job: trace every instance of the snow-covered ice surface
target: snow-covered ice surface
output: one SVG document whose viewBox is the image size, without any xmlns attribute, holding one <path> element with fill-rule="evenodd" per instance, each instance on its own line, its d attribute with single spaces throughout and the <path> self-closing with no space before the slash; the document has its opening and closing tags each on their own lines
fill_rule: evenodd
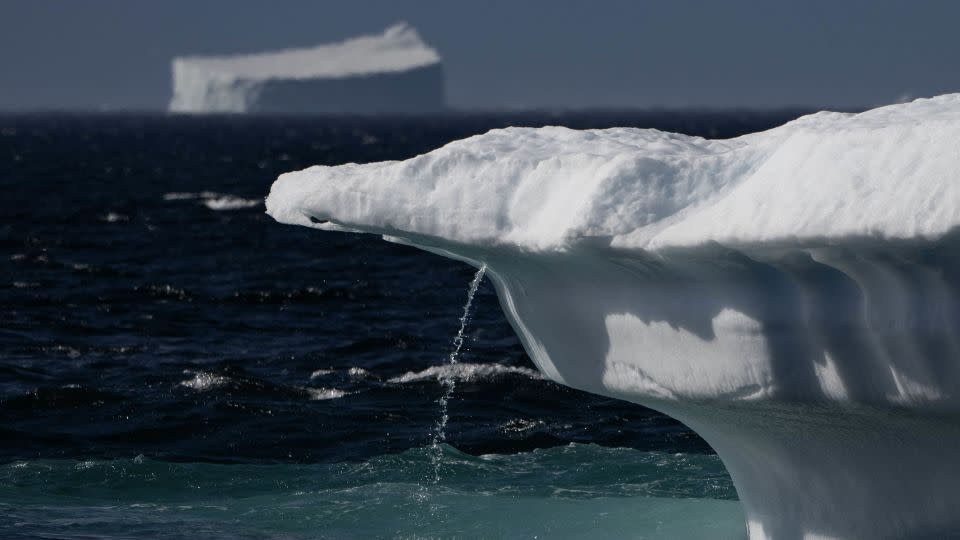
<svg viewBox="0 0 960 540">
<path fill-rule="evenodd" d="M 956 225 L 960 210 L 960 186 L 956 174 L 960 153 L 960 93 L 852 114 L 825 112 L 807 116 L 772 130 L 728 140 L 712 140 L 652 130 L 628 128 L 579 131 L 561 127 L 500 129 L 452 143 L 407 161 L 313 168 L 281 176 L 272 189 L 269 213 L 281 221 L 309 225 L 308 215 L 360 230 L 413 233 L 476 246 L 513 246 L 540 251 L 567 249 L 588 238 L 618 247 L 643 249 L 694 246 L 714 242 L 737 245 L 835 237 L 911 238 L 940 236 Z"/>
<path fill-rule="evenodd" d="M 638 129 L 591 130 L 507 128 L 459 141 L 407 161 L 311 168 L 279 177 L 266 202 L 267 212 L 279 221 L 322 229 L 369 232 L 488 268 L 506 312 L 534 362 L 547 377 L 570 386 L 651 406 L 684 421 L 712 444 L 728 468 L 742 500 L 752 538 L 838 538 L 941 537 L 960 534 L 960 495 L 954 484 L 960 473 L 960 206 L 960 93 L 875 109 L 859 114 L 817 113 L 765 132 L 722 141 Z"/>
<path fill-rule="evenodd" d="M 169 108 L 174 112 L 246 112 L 260 109 L 266 94 L 271 92 L 271 84 L 310 81 L 333 81 L 349 79 L 366 79 L 426 70 L 440 66 L 441 59 L 437 51 L 425 44 L 416 30 L 405 23 L 399 23 L 388 28 L 381 34 L 356 37 L 342 42 L 312 47 L 254 54 L 223 56 L 194 56 L 175 58 L 172 63 L 174 93 Z M 283 97 L 296 102 L 301 98 L 289 94 L 292 88 L 299 93 L 309 93 L 304 99 L 349 99 L 351 91 L 344 92 L 345 86 L 338 86 L 336 91 L 315 86 L 286 87 Z M 384 93 L 380 98 L 388 100 L 392 82 L 381 80 L 378 84 Z M 427 84 L 443 81 L 428 77 Z M 425 88 L 424 93 L 430 93 L 436 89 Z"/>
</svg>

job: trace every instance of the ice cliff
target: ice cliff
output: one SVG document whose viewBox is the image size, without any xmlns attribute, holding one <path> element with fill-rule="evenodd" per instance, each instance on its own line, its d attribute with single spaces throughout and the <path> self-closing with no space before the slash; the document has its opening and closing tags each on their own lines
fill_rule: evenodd
<svg viewBox="0 0 960 540">
<path fill-rule="evenodd" d="M 173 89 L 170 111 L 184 113 L 222 112 L 231 113 L 255 112 L 386 113 L 406 113 L 441 110 L 444 105 L 444 79 L 441 60 L 436 51 L 425 44 L 413 27 L 400 23 L 385 30 L 381 35 L 363 36 L 337 43 L 308 48 L 237 56 L 175 58 L 172 63 Z"/>
<path fill-rule="evenodd" d="M 459 141 L 406 161 L 310 168 L 280 176 L 266 201 L 267 212 L 279 221 L 327 230 L 370 232 L 476 265 L 487 264 L 506 314 L 542 373 L 562 384 L 647 405 L 680 419 L 703 436 L 726 462 L 744 506 L 751 538 L 908 538 L 960 536 L 960 459 L 960 178 L 960 93 L 875 109 L 859 114 L 817 113 L 768 131 L 724 141 L 639 129 L 589 130 L 507 128 Z"/>
</svg>

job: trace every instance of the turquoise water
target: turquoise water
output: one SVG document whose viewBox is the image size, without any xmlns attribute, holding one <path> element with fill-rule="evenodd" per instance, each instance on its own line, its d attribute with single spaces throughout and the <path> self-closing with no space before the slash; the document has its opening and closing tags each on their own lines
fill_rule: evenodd
<svg viewBox="0 0 960 540">
<path fill-rule="evenodd" d="M 99 538 L 573 538 L 721 539 L 746 537 L 743 514 L 724 468 L 715 455 L 660 453 L 580 444 L 512 454 L 471 456 L 444 445 L 438 483 L 434 483 L 434 465 L 429 447 L 357 462 L 326 464 L 237 465 L 154 461 L 142 458 L 92 461 L 44 460 L 11 462 L 0 466 L 0 537 Z"/>
</svg>

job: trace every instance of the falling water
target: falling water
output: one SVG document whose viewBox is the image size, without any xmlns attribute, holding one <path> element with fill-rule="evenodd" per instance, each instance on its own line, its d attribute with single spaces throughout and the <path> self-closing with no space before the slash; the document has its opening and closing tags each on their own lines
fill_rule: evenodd
<svg viewBox="0 0 960 540">
<path fill-rule="evenodd" d="M 456 383 L 453 371 L 440 371 L 439 380 L 444 388 L 444 392 L 439 401 L 440 416 L 435 426 L 431 447 L 433 455 L 434 485 L 440 482 L 440 469 L 442 454 L 441 444 L 446 440 L 445 430 L 448 422 L 448 403 L 455 389 Z M 474 297 L 486 271 L 486 264 L 481 264 L 469 286 L 466 300 L 460 320 L 460 326 L 456 336 L 453 341 L 454 346 L 447 359 L 449 365 L 457 364 L 460 352 L 463 345 L 465 330 L 470 318 L 471 307 Z"/>
</svg>

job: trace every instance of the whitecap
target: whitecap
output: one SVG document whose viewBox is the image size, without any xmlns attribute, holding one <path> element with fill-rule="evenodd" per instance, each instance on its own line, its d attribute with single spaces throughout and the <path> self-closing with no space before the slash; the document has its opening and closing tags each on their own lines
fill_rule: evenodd
<svg viewBox="0 0 960 540">
<path fill-rule="evenodd" d="M 215 211 L 224 211 L 235 210 L 253 207 L 262 204 L 262 200 L 258 199 L 246 199 L 230 195 L 226 195 L 216 198 L 211 198 L 204 200 L 203 204 L 208 208 Z"/>
<path fill-rule="evenodd" d="M 498 427 L 500 432 L 518 433 L 530 430 L 544 425 L 546 423 L 542 420 L 533 420 L 529 419 L 515 418 Z"/>
<path fill-rule="evenodd" d="M 194 377 L 180 382 L 179 385 L 185 387 L 198 391 L 205 391 L 225 385 L 231 380 L 227 377 L 209 372 L 195 372 L 185 371 L 189 374 L 192 373 Z"/>
<path fill-rule="evenodd" d="M 212 191 L 204 191 L 200 192 L 168 192 L 163 195 L 163 201 L 193 200 L 198 199 L 208 199 L 221 197 L 225 195 Z"/>
<path fill-rule="evenodd" d="M 305 387 L 304 389 L 310 400 L 328 400 L 341 398 L 349 393 L 343 390 L 332 388 L 317 388 Z"/>
<path fill-rule="evenodd" d="M 114 212 L 110 212 L 105 215 L 99 217 L 100 220 L 108 223 L 125 222 L 129 221 L 129 216 L 122 214 Z"/>
<path fill-rule="evenodd" d="M 334 370 L 330 369 L 317 369 L 310 374 L 310 379 L 312 380 L 321 377 L 329 375 L 334 373 Z"/>
<path fill-rule="evenodd" d="M 262 204 L 262 199 L 249 199 L 230 194 L 219 193 L 212 191 L 203 191 L 201 192 L 170 192 L 163 195 L 163 201 L 174 201 L 199 200 L 203 205 L 212 210 L 217 211 L 225 211 L 249 208 Z"/>
<path fill-rule="evenodd" d="M 199 198 L 200 195 L 197 193 L 181 192 L 171 192 L 163 194 L 163 200 L 166 201 L 189 200 Z"/>
<path fill-rule="evenodd" d="M 459 363 L 434 366 L 418 372 L 408 372 L 400 376 L 389 379 L 388 382 L 399 384 L 429 380 L 436 380 L 449 378 L 459 382 L 472 382 L 477 380 L 493 378 L 505 375 L 519 375 L 538 380 L 545 378 L 538 372 L 529 368 L 503 365 L 499 364 L 481 364 Z"/>
<path fill-rule="evenodd" d="M 369 375 L 369 371 L 363 368 L 359 367 L 351 367 L 348 371 L 348 376 L 355 378 L 360 378 L 365 377 Z"/>
</svg>

